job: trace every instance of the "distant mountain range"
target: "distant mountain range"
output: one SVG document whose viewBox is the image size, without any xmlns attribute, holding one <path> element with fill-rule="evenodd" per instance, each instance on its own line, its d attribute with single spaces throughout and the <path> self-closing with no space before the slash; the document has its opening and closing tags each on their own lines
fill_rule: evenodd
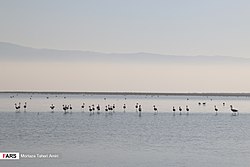
<svg viewBox="0 0 250 167">
<path fill-rule="evenodd" d="M 134 62 L 139 63 L 196 63 L 207 63 L 211 64 L 226 63 L 250 63 L 250 59 L 248 58 L 231 57 L 225 56 L 182 56 L 168 55 L 164 55 L 149 53 L 108 53 L 110 54 L 104 53 L 92 52 L 88 51 L 68 50 L 43 49 L 39 49 L 17 45 L 12 43 L 0 42 L 0 60 L 11 61 L 54 61 L 63 62 L 68 61 L 73 62 L 77 61 L 78 62 L 109 62 L 132 63 Z"/>
</svg>

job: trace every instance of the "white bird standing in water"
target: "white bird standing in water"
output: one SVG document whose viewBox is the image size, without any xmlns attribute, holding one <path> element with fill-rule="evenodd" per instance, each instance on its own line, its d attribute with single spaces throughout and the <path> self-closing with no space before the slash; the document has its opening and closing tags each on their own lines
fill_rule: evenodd
<svg viewBox="0 0 250 167">
<path fill-rule="evenodd" d="M 69 108 L 70 110 L 70 114 L 72 114 L 72 109 L 73 109 L 70 103 Z"/>
<path fill-rule="evenodd" d="M 112 109 L 113 107 L 113 112 L 115 112 L 115 104 L 113 104 Z"/>
<path fill-rule="evenodd" d="M 98 104 L 96 108 L 97 108 L 97 114 L 100 114 L 100 105 Z"/>
<path fill-rule="evenodd" d="M 124 104 L 123 107 L 124 112 L 126 112 L 126 104 Z"/>
<path fill-rule="evenodd" d="M 108 112 L 108 106 L 106 104 L 105 109 L 105 116 L 107 116 Z"/>
<path fill-rule="evenodd" d="M 27 103 L 26 101 L 23 107 L 24 107 L 24 112 L 26 112 L 27 104 Z"/>
<path fill-rule="evenodd" d="M 172 111 L 173 109 L 173 114 L 175 117 L 175 112 L 176 110 L 174 106 L 173 107 Z"/>
<path fill-rule="evenodd" d="M 52 111 L 50 112 L 54 113 L 54 109 L 55 107 L 52 103 L 50 107 L 50 108 Z"/>
<path fill-rule="evenodd" d="M 189 110 L 190 110 L 187 104 L 186 107 L 186 115 L 189 115 Z"/>
<path fill-rule="evenodd" d="M 141 114 L 142 110 L 141 105 L 139 105 L 139 117 L 141 117 Z"/>
<path fill-rule="evenodd" d="M 155 105 L 153 105 L 154 115 L 158 114 L 158 110 Z"/>
<path fill-rule="evenodd" d="M 64 114 L 67 114 L 67 110 L 69 109 L 69 106 L 65 105 L 61 105 L 63 106 Z"/>
<path fill-rule="evenodd" d="M 18 107 L 16 103 L 15 104 L 16 113 L 20 113 L 21 104 L 20 101 Z"/>
<path fill-rule="evenodd" d="M 136 103 L 135 108 L 136 108 L 136 112 L 138 112 L 138 103 Z"/>
<path fill-rule="evenodd" d="M 214 106 L 215 114 L 215 115 L 219 114 L 217 113 L 218 111 L 218 109 L 216 105 Z"/>
<path fill-rule="evenodd" d="M 234 109 L 232 105 L 230 105 L 231 111 L 233 112 L 232 115 L 237 115 L 235 114 L 239 115 L 239 113 L 237 109 Z"/>
<path fill-rule="evenodd" d="M 182 113 L 182 109 L 179 105 L 179 113 L 180 111 L 179 115 L 182 115 L 181 111 Z"/>
<path fill-rule="evenodd" d="M 82 112 L 84 112 L 85 104 L 84 102 L 81 107 L 82 108 Z"/>
<path fill-rule="evenodd" d="M 92 114 L 92 108 L 93 107 L 89 106 L 90 117 Z"/>
<path fill-rule="evenodd" d="M 95 108 L 94 103 L 92 106 L 92 112 L 94 115 Z"/>
</svg>

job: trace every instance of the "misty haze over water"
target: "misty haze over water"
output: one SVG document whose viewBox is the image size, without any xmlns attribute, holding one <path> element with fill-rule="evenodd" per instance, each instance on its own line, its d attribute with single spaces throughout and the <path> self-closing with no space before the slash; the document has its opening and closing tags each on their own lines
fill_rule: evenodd
<svg viewBox="0 0 250 167">
<path fill-rule="evenodd" d="M 35 49 L 2 42 L 0 45 L 0 61 L 1 68 L 0 75 L 2 79 L 1 90 L 22 90 L 26 91 L 30 90 L 39 91 L 114 91 L 137 92 L 231 92 L 249 92 L 250 88 L 250 80 L 247 76 L 250 69 L 250 59 L 245 58 L 214 56 L 175 56 L 151 54 L 148 53 L 114 54 L 79 51 L 69 51 L 45 49 Z"/>
</svg>

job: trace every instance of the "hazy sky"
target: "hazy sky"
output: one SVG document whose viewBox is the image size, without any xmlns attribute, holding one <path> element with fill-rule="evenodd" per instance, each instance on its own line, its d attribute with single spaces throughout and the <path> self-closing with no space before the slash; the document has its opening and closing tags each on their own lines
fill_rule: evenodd
<svg viewBox="0 0 250 167">
<path fill-rule="evenodd" d="M 249 20 L 250 12 L 250 1 L 246 0 L 139 0 L 39 0 L 0 0 L 0 40 L 38 48 L 73 49 L 106 52 L 146 52 L 177 55 L 214 55 L 231 56 L 250 57 L 250 51 L 249 47 L 250 37 L 250 24 Z"/>
<path fill-rule="evenodd" d="M 201 55 L 212 56 L 216 55 L 242 57 L 250 58 L 250 23 L 249 19 L 250 13 L 250 1 L 246 0 L 0 0 L 0 41 L 13 43 L 34 48 L 45 48 L 69 50 L 84 50 L 108 53 L 123 53 L 146 52 L 168 55 L 175 55 L 192 56 Z M 0 76 L 1 80 L 0 91 L 12 90 L 67 91 L 112 91 L 169 92 L 250 92 L 249 65 L 215 64 L 211 63 L 206 65 L 178 64 L 151 63 L 147 64 L 135 63 L 126 63 L 122 64 L 93 62 L 92 63 L 80 62 L 75 63 L 67 61 L 53 62 L 41 62 L 37 61 L 27 62 L 0 60 Z"/>
</svg>

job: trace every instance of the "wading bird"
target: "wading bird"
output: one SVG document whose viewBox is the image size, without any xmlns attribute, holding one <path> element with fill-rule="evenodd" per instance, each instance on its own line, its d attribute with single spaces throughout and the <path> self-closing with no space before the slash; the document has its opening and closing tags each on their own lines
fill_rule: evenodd
<svg viewBox="0 0 250 167">
<path fill-rule="evenodd" d="M 52 103 L 50 106 L 51 111 L 52 109 L 51 113 L 54 113 L 54 109 L 55 107 Z"/>
<path fill-rule="evenodd" d="M 63 106 L 64 114 L 65 114 L 69 113 L 67 111 L 69 108 L 69 106 L 65 105 L 61 105 Z"/>
<path fill-rule="evenodd" d="M 27 104 L 27 103 L 26 101 L 23 107 L 24 107 L 24 112 L 26 112 Z"/>
<path fill-rule="evenodd" d="M 173 109 L 173 114 L 175 117 L 175 112 L 176 110 L 174 106 L 173 107 L 172 111 Z"/>
<path fill-rule="evenodd" d="M 182 115 L 181 111 L 182 113 L 182 109 L 179 105 L 179 113 L 180 111 L 179 115 Z"/>
<path fill-rule="evenodd" d="M 94 115 L 95 108 L 94 103 L 92 106 L 92 112 Z"/>
<path fill-rule="evenodd" d="M 70 103 L 69 108 L 70 110 L 70 114 L 72 114 L 72 109 L 73 109 Z"/>
<path fill-rule="evenodd" d="M 100 112 L 100 105 L 98 104 L 96 108 L 97 108 L 97 113 L 99 116 Z"/>
<path fill-rule="evenodd" d="M 215 115 L 219 114 L 217 113 L 218 111 L 218 109 L 216 105 L 214 106 L 215 114 Z"/>
<path fill-rule="evenodd" d="M 92 108 L 93 107 L 89 106 L 90 117 L 92 114 Z"/>
<path fill-rule="evenodd" d="M 231 111 L 233 112 L 232 115 L 239 115 L 239 113 L 237 109 L 234 109 L 232 105 L 230 105 Z"/>
<path fill-rule="evenodd" d="M 20 101 L 18 107 L 16 103 L 15 104 L 16 113 L 20 113 L 21 104 Z"/>
<path fill-rule="evenodd" d="M 126 104 L 124 104 L 123 107 L 124 113 L 126 110 Z"/>
<path fill-rule="evenodd" d="M 138 103 L 136 103 L 135 108 L 136 108 L 136 112 L 138 112 Z"/>
<path fill-rule="evenodd" d="M 113 107 L 113 112 L 115 112 L 115 104 L 113 104 L 112 109 Z"/>
<path fill-rule="evenodd" d="M 83 103 L 81 107 L 82 108 L 82 112 L 84 112 L 85 103 Z"/>
<path fill-rule="evenodd" d="M 105 106 L 105 116 L 107 116 L 108 112 L 108 106 Z"/>
<path fill-rule="evenodd" d="M 141 105 L 139 105 L 139 117 L 141 117 L 141 114 L 142 110 Z"/>
<path fill-rule="evenodd" d="M 158 110 L 155 105 L 153 105 L 154 115 L 158 114 Z"/>
<path fill-rule="evenodd" d="M 186 115 L 189 115 L 189 110 L 190 110 L 187 104 L 186 107 Z"/>
</svg>

